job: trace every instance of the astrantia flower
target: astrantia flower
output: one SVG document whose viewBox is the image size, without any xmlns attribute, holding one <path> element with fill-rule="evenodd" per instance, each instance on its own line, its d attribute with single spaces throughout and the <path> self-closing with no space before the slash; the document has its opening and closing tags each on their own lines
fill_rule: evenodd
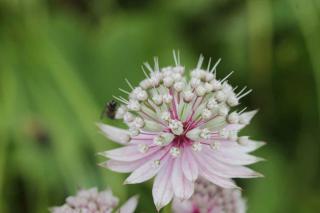
<svg viewBox="0 0 320 213">
<path fill-rule="evenodd" d="M 149 73 L 144 72 L 146 77 L 137 87 L 133 87 L 127 79 L 130 91 L 119 89 L 128 95 L 128 99 L 121 97 L 114 97 L 119 101 L 123 103 L 118 109 L 115 117 L 124 121 L 128 125 L 128 130 L 118 128 L 103 124 L 99 124 L 100 129 L 109 139 L 124 145 L 124 147 L 100 153 L 104 156 L 111 159 L 101 165 L 114 171 L 127 173 L 132 172 L 124 183 L 131 184 L 144 182 L 156 176 L 153 187 L 153 198 L 158 210 L 170 202 L 174 196 L 184 200 L 190 198 L 194 190 L 194 181 L 200 176 L 223 188 L 237 188 L 231 178 L 247 178 L 260 177 L 261 175 L 244 166 L 260 161 L 261 159 L 248 154 L 260 147 L 264 143 L 252 141 L 246 136 L 238 137 L 238 132 L 248 124 L 257 111 L 235 111 L 231 109 L 239 104 L 240 99 L 250 92 L 244 89 L 238 90 L 230 85 L 227 81 L 228 76 L 221 80 L 216 79 L 216 67 L 219 61 L 212 67 L 208 66 L 205 70 L 201 69 L 203 58 L 201 56 L 196 68 L 192 70 L 190 80 L 184 75 L 185 69 L 180 63 L 179 57 L 175 57 L 175 66 L 171 66 L 160 69 L 156 59 L 154 68 L 145 63 Z"/>
<path fill-rule="evenodd" d="M 203 179 L 198 179 L 195 183 L 195 192 L 189 200 L 182 201 L 178 199 L 174 199 L 173 204 L 173 212 L 176 213 L 246 213 L 246 205 L 245 201 L 241 196 L 241 191 L 236 189 L 227 189 L 219 187 Z"/>
<path fill-rule="evenodd" d="M 71 196 L 66 199 L 66 203 L 59 207 L 54 207 L 49 210 L 53 213 L 110 213 L 117 208 L 119 202 L 118 198 L 113 195 L 111 190 L 107 190 L 98 192 L 97 188 L 92 188 L 85 190 L 80 190 L 76 196 Z M 133 213 L 137 205 L 138 200 L 136 196 L 129 199 L 117 212 L 129 213 Z"/>
</svg>

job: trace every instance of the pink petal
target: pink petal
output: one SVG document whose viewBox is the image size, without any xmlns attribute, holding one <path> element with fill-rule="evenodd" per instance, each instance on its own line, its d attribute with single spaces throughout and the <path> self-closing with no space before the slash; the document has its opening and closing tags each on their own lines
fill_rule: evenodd
<svg viewBox="0 0 320 213">
<path fill-rule="evenodd" d="M 179 158 L 174 159 L 174 163 L 173 168 L 171 179 L 173 187 L 173 190 L 175 194 L 175 196 L 183 200 L 188 199 L 190 198 L 193 193 L 194 189 L 194 183 L 185 178 L 185 177 L 182 170 L 181 163 L 182 165 L 181 158 L 182 157 L 177 157 Z"/>
<path fill-rule="evenodd" d="M 160 166 L 156 166 L 154 163 L 154 161 L 159 159 L 166 153 L 166 149 L 164 149 L 153 155 L 150 159 L 146 159 L 145 163 L 141 166 L 132 172 L 129 176 L 125 181 L 125 184 L 131 184 L 140 183 L 148 180 L 155 176 L 157 174 L 161 167 L 161 164 L 160 165 Z M 166 157 L 165 159 L 163 159 L 161 163 L 165 164 L 167 159 Z"/>
<path fill-rule="evenodd" d="M 258 162 L 263 161 L 264 159 L 252 155 L 246 154 L 242 152 L 236 151 L 227 150 L 221 147 L 217 150 L 210 150 L 208 151 L 212 153 L 212 157 L 221 162 L 233 165 L 249 165 Z"/>
<path fill-rule="evenodd" d="M 97 125 L 98 127 L 107 138 L 117 143 L 122 144 L 127 144 L 129 141 L 130 140 L 129 133 L 127 130 L 122 129 L 111 126 L 106 124 L 98 123 Z"/>
<path fill-rule="evenodd" d="M 213 173 L 208 168 L 208 162 L 207 162 L 200 156 L 194 155 L 198 163 L 200 175 L 212 182 L 212 183 L 224 188 L 239 188 L 232 180 L 228 178 L 224 178 L 217 175 Z"/>
<path fill-rule="evenodd" d="M 248 153 L 251 152 L 252 152 L 265 145 L 267 143 L 260 141 L 255 141 L 248 138 L 250 137 L 246 137 L 246 140 L 240 142 L 239 144 L 239 148 L 243 150 Z"/>
<path fill-rule="evenodd" d="M 229 165 L 221 162 L 216 159 L 214 153 L 208 148 L 204 148 L 202 152 L 203 152 L 202 158 L 210 165 L 207 167 L 211 172 L 216 174 L 219 176 L 229 178 L 247 178 L 262 177 L 262 175 L 246 167 L 240 166 Z"/>
<path fill-rule="evenodd" d="M 157 147 L 153 147 L 149 149 L 146 153 L 141 153 L 139 150 L 137 145 L 130 145 L 123 147 L 106 151 L 98 154 L 109 158 L 114 160 L 123 161 L 133 161 L 141 159 L 157 152 L 160 149 Z"/>
<path fill-rule="evenodd" d="M 189 153 L 190 151 L 189 147 L 185 147 L 183 150 L 181 158 L 182 158 L 182 169 L 185 176 L 188 180 L 193 181 L 197 179 L 198 177 L 198 167 L 196 162 L 193 156 Z"/>
<path fill-rule="evenodd" d="M 131 172 L 136 169 L 140 166 L 145 162 L 145 159 L 141 159 L 141 160 L 134 161 L 132 162 L 128 162 L 113 160 L 109 160 L 100 164 L 100 166 L 104 167 L 116 172 L 125 173 Z"/>
<path fill-rule="evenodd" d="M 246 112 L 245 112 L 240 115 L 240 118 L 244 118 L 248 123 L 250 123 L 252 119 L 258 111 L 259 110 L 254 110 Z"/>
<path fill-rule="evenodd" d="M 173 190 L 171 182 L 171 176 L 172 174 L 173 162 L 169 155 L 169 158 L 165 165 L 163 165 L 163 166 L 157 175 L 154 182 L 152 192 L 154 202 L 158 211 L 172 200 L 173 196 Z"/>
<path fill-rule="evenodd" d="M 257 141 L 250 140 L 248 137 L 243 136 L 241 137 L 246 138 L 245 140 L 241 140 L 241 142 L 237 142 L 228 140 L 222 140 L 220 145 L 219 147 L 224 150 L 227 151 L 234 151 L 246 153 L 250 153 L 250 152 L 254 151 L 264 145 L 265 145 L 265 142 Z M 208 142 L 210 142 L 209 140 Z"/>
<path fill-rule="evenodd" d="M 124 204 L 120 207 L 119 212 L 122 213 L 133 213 L 135 210 L 137 206 L 138 202 L 138 196 L 134 196 L 132 197 Z"/>
</svg>

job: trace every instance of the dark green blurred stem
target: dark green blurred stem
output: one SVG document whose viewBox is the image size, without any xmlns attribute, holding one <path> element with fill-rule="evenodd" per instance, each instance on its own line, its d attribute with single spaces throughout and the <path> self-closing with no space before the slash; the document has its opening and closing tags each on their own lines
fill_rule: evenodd
<svg viewBox="0 0 320 213">
<path fill-rule="evenodd" d="M 14 74 L 10 68 L 11 67 L 1 64 L 1 71 L 2 69 L 0 80 L 1 80 L 0 94 L 1 99 L 0 100 L 0 142 L 0 212 L 6 212 L 7 207 L 5 203 L 6 199 L 5 200 L 4 185 L 4 180 L 6 172 L 6 162 L 8 158 L 7 151 L 7 147 L 9 140 L 10 127 L 13 128 L 14 123 L 13 123 L 16 112 L 17 100 L 16 97 L 18 96 L 17 91 L 17 83 Z M 3 59 L 5 58 L 1 57 Z"/>
<path fill-rule="evenodd" d="M 259 95 L 255 97 L 257 97 L 259 105 L 268 102 L 269 107 L 272 102 L 270 94 L 271 81 L 272 57 L 272 6 L 270 0 L 248 0 L 247 3 L 248 35 L 249 36 L 248 40 L 249 62 L 249 66 L 250 70 L 252 70 L 250 78 L 251 82 L 250 83 L 254 88 Z"/>
<path fill-rule="evenodd" d="M 310 60 L 312 67 L 315 80 L 316 93 L 317 97 L 318 121 L 320 126 L 320 59 L 320 24 L 319 20 L 320 18 L 315 4 L 311 1 L 305 1 L 293 0 L 289 1 L 296 17 L 300 28 L 304 38 L 307 50 L 309 54 Z M 311 181 L 317 182 L 318 180 L 319 164 L 318 166 L 319 158 L 319 145 L 318 140 L 312 140 L 312 138 L 309 139 L 303 135 L 303 138 L 297 148 L 297 155 L 300 162 L 307 162 L 308 168 L 310 168 L 299 180 L 299 185 L 301 181 L 305 187 L 299 187 L 303 194 L 309 185 L 306 183 L 311 183 Z M 300 170 L 303 171 L 307 168 L 305 163 L 301 163 Z M 308 155 L 301 155 L 301 153 L 308 153 Z M 317 132 L 318 137 L 319 139 L 319 133 Z"/>
<path fill-rule="evenodd" d="M 318 119 L 320 124 L 320 59 L 320 21 L 320 17 L 316 6 L 313 1 L 309 0 L 303 1 L 296 0 L 292 0 L 288 2 L 290 2 L 293 10 L 298 22 L 299 26 L 304 37 L 307 49 L 308 50 L 315 79 L 315 84 L 317 89 L 316 94 L 317 92 L 317 97 Z"/>
</svg>

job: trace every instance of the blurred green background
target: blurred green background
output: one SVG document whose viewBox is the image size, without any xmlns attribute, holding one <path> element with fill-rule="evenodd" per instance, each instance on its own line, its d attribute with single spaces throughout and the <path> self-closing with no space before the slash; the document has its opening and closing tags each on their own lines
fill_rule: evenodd
<svg viewBox="0 0 320 213">
<path fill-rule="evenodd" d="M 215 60 L 223 58 L 218 70 L 218 77 L 222 77 L 235 69 L 235 73 L 230 79 L 231 84 L 242 86 L 247 85 L 255 91 L 244 100 L 249 109 L 260 108 L 259 113 L 243 134 L 250 134 L 252 138 L 265 140 L 269 144 L 255 154 L 269 159 L 253 167 L 267 176 L 263 179 L 238 181 L 244 188 L 243 194 L 248 199 L 249 213 L 271 213 L 320 212 L 320 188 L 319 184 L 320 166 L 319 152 L 320 118 L 320 0 L 177 0 L 173 1 L 167 0 L 108 0 L 0 0 L 0 212 L 47 212 L 47 206 L 61 205 L 66 197 L 82 187 L 98 186 L 102 188 L 109 186 L 123 200 L 134 194 L 140 194 L 141 201 L 137 212 L 156 212 L 151 197 L 151 184 L 122 186 L 125 175 L 117 174 L 97 166 L 103 159 L 94 153 L 116 146 L 99 134 L 94 124 L 98 119 L 106 101 L 119 94 L 118 87 L 125 87 L 124 77 L 137 84 L 143 77 L 140 67 L 143 61 L 152 61 L 153 56 L 159 56 L 161 66 L 173 64 L 172 49 L 180 50 L 182 63 L 190 69 L 195 66 L 200 53 Z M 169 206 L 162 212 L 170 212 Z"/>
</svg>

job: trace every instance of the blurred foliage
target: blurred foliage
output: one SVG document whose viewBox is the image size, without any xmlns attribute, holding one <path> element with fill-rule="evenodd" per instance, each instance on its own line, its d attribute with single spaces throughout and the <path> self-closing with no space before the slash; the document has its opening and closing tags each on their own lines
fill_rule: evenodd
<svg viewBox="0 0 320 213">
<path fill-rule="evenodd" d="M 139 66 L 146 60 L 152 61 L 152 56 L 159 56 L 161 66 L 172 63 L 171 49 L 180 49 L 183 63 L 189 68 L 195 65 L 200 53 L 215 60 L 223 58 L 217 74 L 221 77 L 233 70 L 237 70 L 230 81 L 239 86 L 248 85 L 255 90 L 244 102 L 250 109 L 259 108 L 260 112 L 250 127 L 244 131 L 256 139 L 265 139 L 269 144 L 257 154 L 269 160 L 254 167 L 266 175 L 265 179 L 240 181 L 248 201 L 249 213 L 320 212 L 319 178 L 320 172 L 319 146 L 320 80 L 320 6 L 319 0 L 177 0 L 173 1 L 147 0 L 90 0 L 1 0 L 0 5 L 0 212 L 48 212 L 46 207 L 61 204 L 66 196 L 74 193 L 78 188 L 96 186 L 110 188 L 123 200 L 133 194 L 140 194 L 141 201 L 138 212 L 155 212 L 151 196 L 151 184 L 122 186 L 125 176 L 108 171 L 96 165 L 103 160 L 94 153 L 116 146 L 99 135 L 95 125 L 106 100 L 119 93 L 117 88 L 125 86 L 124 77 L 136 84 L 143 76 Z M 162 212 L 170 212 L 169 206 Z"/>
</svg>

